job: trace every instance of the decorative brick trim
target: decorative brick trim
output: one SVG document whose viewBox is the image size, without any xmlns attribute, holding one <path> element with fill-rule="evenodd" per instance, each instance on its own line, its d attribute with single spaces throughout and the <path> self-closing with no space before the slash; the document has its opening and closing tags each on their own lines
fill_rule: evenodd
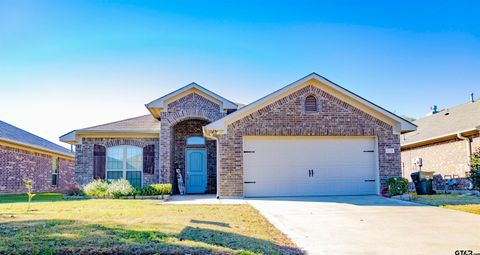
<svg viewBox="0 0 480 255">
<path fill-rule="evenodd" d="M 101 145 L 107 147 L 107 148 L 115 146 L 128 145 L 142 148 L 148 145 L 155 145 L 155 168 L 154 175 L 143 173 L 144 181 L 143 185 L 147 185 L 151 183 L 157 183 L 159 174 L 159 158 L 158 154 L 159 148 L 159 142 L 158 138 L 138 138 L 82 138 L 82 143 L 77 145 L 76 146 L 75 180 L 75 182 L 81 185 L 85 184 L 93 180 L 94 168 L 94 152 L 93 154 L 95 144 Z"/>
</svg>

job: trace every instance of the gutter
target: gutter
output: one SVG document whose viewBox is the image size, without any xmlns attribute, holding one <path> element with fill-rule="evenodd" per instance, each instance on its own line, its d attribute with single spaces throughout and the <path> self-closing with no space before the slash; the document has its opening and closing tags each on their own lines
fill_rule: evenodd
<svg viewBox="0 0 480 255">
<path fill-rule="evenodd" d="M 457 133 L 457 138 L 468 142 L 466 142 L 467 150 L 467 156 L 468 160 L 467 162 L 471 161 L 470 160 L 471 154 L 472 156 L 471 142 L 469 138 L 467 137 L 462 136 L 461 133 Z"/>
<path fill-rule="evenodd" d="M 446 134 L 421 140 L 416 141 L 408 143 L 401 144 L 401 148 L 402 148 L 409 147 L 407 148 L 413 147 L 417 147 L 413 145 L 421 144 L 421 145 L 430 143 L 429 141 L 442 139 L 450 137 L 457 137 L 457 134 L 462 134 L 471 132 L 478 131 L 480 130 L 480 126 L 478 126 L 476 127 L 464 130 Z"/>
<path fill-rule="evenodd" d="M 61 156 L 66 157 L 70 159 L 75 159 L 75 155 L 58 151 L 54 150 L 39 146 L 33 145 L 26 143 L 20 142 L 13 140 L 5 138 L 0 138 L 0 141 L 3 141 L 7 143 L 21 146 L 29 148 L 34 149 L 40 152 L 45 152 Z"/>
</svg>

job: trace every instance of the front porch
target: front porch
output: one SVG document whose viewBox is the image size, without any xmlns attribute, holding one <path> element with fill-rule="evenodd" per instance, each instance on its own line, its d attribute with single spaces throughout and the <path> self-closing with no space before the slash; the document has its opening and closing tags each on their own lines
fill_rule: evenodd
<svg viewBox="0 0 480 255">
<path fill-rule="evenodd" d="M 217 167 L 216 163 L 217 159 L 216 146 L 216 141 L 210 140 L 206 140 L 203 136 L 202 127 L 209 123 L 209 120 L 198 118 L 189 118 L 178 122 L 171 126 L 169 136 L 171 137 L 169 147 L 171 148 L 170 155 L 170 170 L 171 182 L 173 185 L 174 194 L 179 194 L 179 185 L 176 171 L 179 170 L 182 176 L 183 181 L 186 194 L 216 194 L 217 186 L 216 176 Z"/>
</svg>

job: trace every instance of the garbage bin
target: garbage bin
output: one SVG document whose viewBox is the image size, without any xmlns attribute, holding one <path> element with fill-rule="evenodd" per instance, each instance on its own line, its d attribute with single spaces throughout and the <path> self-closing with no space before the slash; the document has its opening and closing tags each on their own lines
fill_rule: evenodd
<svg viewBox="0 0 480 255">
<path fill-rule="evenodd" d="M 411 174 L 412 181 L 413 181 L 415 185 L 416 193 L 419 195 L 429 195 L 434 194 L 433 188 L 432 185 L 433 176 L 434 172 L 420 171 L 419 172 L 415 172 Z"/>
</svg>

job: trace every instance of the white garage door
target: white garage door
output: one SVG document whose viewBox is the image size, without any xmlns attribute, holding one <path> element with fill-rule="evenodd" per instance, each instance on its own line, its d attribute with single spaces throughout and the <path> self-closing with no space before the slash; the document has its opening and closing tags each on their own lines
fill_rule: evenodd
<svg viewBox="0 0 480 255">
<path fill-rule="evenodd" d="M 243 141 L 244 157 L 244 192 L 246 197 L 277 196 L 343 195 L 356 195 L 377 194 L 377 185 L 375 139 L 371 137 L 269 137 L 246 136 Z"/>
</svg>

